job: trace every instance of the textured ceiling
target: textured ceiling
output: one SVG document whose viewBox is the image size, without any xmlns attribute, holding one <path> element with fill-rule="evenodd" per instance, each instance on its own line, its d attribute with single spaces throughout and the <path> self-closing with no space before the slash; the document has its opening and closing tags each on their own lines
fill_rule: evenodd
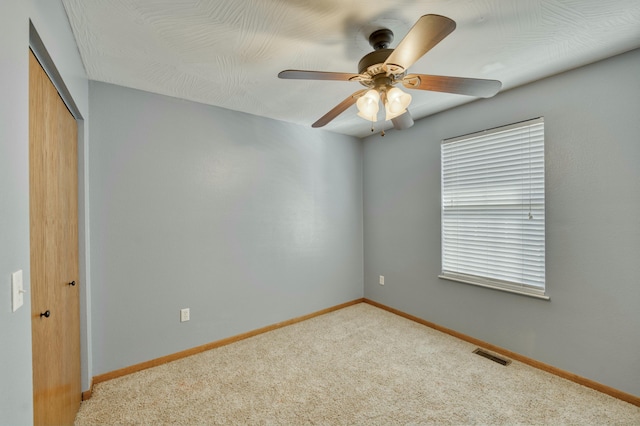
<svg viewBox="0 0 640 426">
<path fill-rule="evenodd" d="M 358 60 L 372 50 L 366 38 L 374 29 L 389 28 L 395 33 L 394 48 L 422 14 L 441 14 L 456 21 L 457 29 L 412 66 L 409 72 L 501 80 L 503 90 L 640 47 L 640 0 L 390 0 L 63 0 L 88 76 L 92 79 L 309 126 L 353 92 L 363 87 L 354 82 L 289 80 L 277 79 L 278 72 L 285 69 L 301 69 L 356 73 Z M 411 114 L 417 119 L 475 99 L 465 96 L 412 90 Z M 358 136 L 370 135 L 370 123 L 356 116 L 355 106 L 350 108 L 323 129 Z M 391 128 L 391 122 L 377 122 L 376 129 Z"/>
</svg>

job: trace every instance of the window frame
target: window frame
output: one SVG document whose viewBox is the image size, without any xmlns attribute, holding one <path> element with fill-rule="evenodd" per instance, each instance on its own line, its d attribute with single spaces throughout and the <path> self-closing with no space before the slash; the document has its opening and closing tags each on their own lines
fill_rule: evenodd
<svg viewBox="0 0 640 426">
<path fill-rule="evenodd" d="M 544 117 L 538 117 L 533 119 L 446 139 L 441 142 L 441 272 L 439 278 L 533 297 L 548 300 L 546 280 L 546 217 L 545 167 L 544 154 L 545 150 Z M 466 254 L 445 256 L 447 252 L 454 252 L 460 247 L 455 247 L 451 244 L 445 245 L 452 234 L 457 238 L 461 235 L 457 230 L 452 233 L 445 230 L 445 226 L 460 221 L 465 207 L 469 208 L 472 204 L 467 204 L 459 210 L 446 209 L 449 214 L 445 222 L 445 202 L 455 190 L 445 190 L 445 174 L 450 173 L 452 168 L 445 169 L 446 164 L 450 162 L 449 156 L 445 159 L 445 145 L 449 144 L 474 142 L 483 143 L 499 138 L 498 134 L 513 134 L 509 142 L 518 140 L 517 132 L 523 129 L 531 130 L 533 127 L 542 133 L 535 138 L 527 137 L 529 151 L 518 157 L 519 161 L 528 161 L 528 178 L 530 183 L 533 178 L 534 174 L 538 174 L 537 181 L 538 202 L 540 202 L 540 181 L 542 186 L 541 208 L 537 208 L 537 229 L 542 225 L 541 238 L 539 229 L 536 233 L 537 253 L 535 257 L 538 261 L 537 271 L 538 279 L 531 284 L 523 282 L 505 280 L 495 277 L 501 274 L 494 271 L 487 272 L 487 277 L 478 272 L 484 267 L 478 267 L 473 274 L 465 273 L 475 269 L 468 264 L 453 271 L 451 264 L 451 259 L 465 260 Z M 480 206 L 476 204 L 472 206 L 480 210 L 480 214 L 485 214 L 487 218 L 494 219 L 495 211 L 506 211 L 510 206 L 518 206 L 517 202 L 493 207 L 489 204 Z M 534 196 L 529 182 L 529 193 L 525 194 L 526 188 L 516 194 L 523 198 L 528 195 L 529 199 L 529 212 L 531 212 L 531 201 Z M 524 265 L 527 256 L 521 249 L 512 251 L 520 256 L 520 265 Z M 488 191 L 481 191 L 473 192 L 474 195 L 485 195 L 495 187 L 491 186 Z M 527 226 L 522 218 L 522 213 L 525 209 L 525 204 L 520 213 L 520 223 L 523 228 Z M 530 149 L 534 142 L 540 144 L 535 146 L 538 151 L 534 153 Z M 497 147 L 492 153 L 502 153 L 503 148 Z M 539 160 L 534 171 L 531 165 L 534 160 Z M 480 253 L 482 249 L 475 249 L 476 253 Z M 540 272 L 543 280 L 540 286 Z M 479 162 L 475 166 L 479 167 L 483 164 Z M 452 223 L 451 219 L 452 210 L 454 219 Z M 498 235 L 499 231 L 491 231 Z M 468 252 L 468 248 L 461 251 Z M 540 269 L 540 255 L 542 265 Z M 485 265 L 484 269 L 491 269 Z M 540 168 L 542 173 L 540 178 Z M 485 245 L 490 244 L 485 241 Z M 446 181 L 450 184 L 451 180 Z"/>
</svg>

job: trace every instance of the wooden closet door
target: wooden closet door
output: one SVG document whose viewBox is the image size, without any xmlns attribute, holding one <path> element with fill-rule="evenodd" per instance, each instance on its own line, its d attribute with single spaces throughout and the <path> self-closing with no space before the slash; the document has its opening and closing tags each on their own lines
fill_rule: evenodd
<svg viewBox="0 0 640 426">
<path fill-rule="evenodd" d="M 80 368 L 79 286 L 78 277 L 77 168 L 77 124 L 44 71 L 34 56 L 30 53 L 30 130 L 29 145 L 30 167 L 30 215 L 32 336 L 34 407 L 34 424 L 53 424 L 58 425 L 73 424 L 81 399 Z"/>
</svg>

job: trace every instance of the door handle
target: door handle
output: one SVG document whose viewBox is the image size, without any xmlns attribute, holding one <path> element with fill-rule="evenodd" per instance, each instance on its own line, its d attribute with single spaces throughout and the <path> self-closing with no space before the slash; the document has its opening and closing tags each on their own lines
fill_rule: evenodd
<svg viewBox="0 0 640 426">
<path fill-rule="evenodd" d="M 45 312 L 40 314 L 40 317 L 44 317 L 46 318 L 50 317 L 50 312 L 51 311 L 47 310 Z"/>
<path fill-rule="evenodd" d="M 70 286 L 75 286 L 76 284 L 75 280 L 70 282 L 67 284 Z"/>
</svg>

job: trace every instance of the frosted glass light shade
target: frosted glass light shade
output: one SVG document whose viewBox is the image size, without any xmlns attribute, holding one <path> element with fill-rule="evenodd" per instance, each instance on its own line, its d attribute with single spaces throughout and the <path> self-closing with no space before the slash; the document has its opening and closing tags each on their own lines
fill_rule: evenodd
<svg viewBox="0 0 640 426">
<path fill-rule="evenodd" d="M 377 91 L 372 89 L 366 92 L 363 96 L 358 99 L 356 104 L 358 109 L 358 113 L 357 115 L 369 121 L 376 122 L 377 120 L 377 114 L 379 110 L 379 101 L 380 97 Z"/>
<path fill-rule="evenodd" d="M 395 87 L 387 91 L 386 98 L 385 106 L 386 116 L 386 120 L 390 120 L 400 115 L 405 113 L 407 108 L 411 101 L 412 97 L 408 94 Z"/>
</svg>

